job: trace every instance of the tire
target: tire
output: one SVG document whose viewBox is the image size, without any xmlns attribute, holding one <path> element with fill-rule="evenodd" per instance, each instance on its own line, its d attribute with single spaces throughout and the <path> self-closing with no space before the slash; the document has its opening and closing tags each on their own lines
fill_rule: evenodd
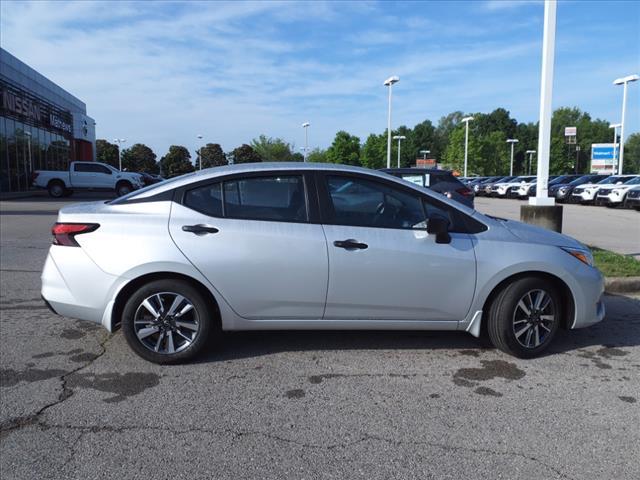
<svg viewBox="0 0 640 480">
<path fill-rule="evenodd" d="M 538 356 L 549 346 L 556 334 L 562 319 L 562 304 L 556 288 L 551 282 L 539 277 L 525 277 L 516 280 L 504 287 L 497 295 L 489 308 L 487 330 L 491 341 L 495 347 L 504 352 L 520 358 L 532 358 Z M 538 313 L 534 308 L 541 292 L 545 293 L 540 302 L 543 309 L 538 308 Z M 520 304 L 521 300 L 524 305 L 524 310 Z"/>
<path fill-rule="evenodd" d="M 133 189 L 132 185 L 128 182 L 122 182 L 116 185 L 116 195 L 119 197 L 123 196 L 133 191 Z"/>
<path fill-rule="evenodd" d="M 66 189 L 63 183 L 59 181 L 51 181 L 47 187 L 49 195 L 54 198 L 59 198 L 63 197 Z"/>
<path fill-rule="evenodd" d="M 185 362 L 194 358 L 203 351 L 214 331 L 218 330 L 215 312 L 210 303 L 199 291 L 186 281 L 172 279 L 151 281 L 138 289 L 127 301 L 124 307 L 121 322 L 124 337 L 134 352 L 146 360 L 158 364 L 172 364 Z M 178 297 L 182 297 L 171 315 L 173 303 Z M 155 316 L 145 305 L 151 307 L 159 316 Z"/>
</svg>

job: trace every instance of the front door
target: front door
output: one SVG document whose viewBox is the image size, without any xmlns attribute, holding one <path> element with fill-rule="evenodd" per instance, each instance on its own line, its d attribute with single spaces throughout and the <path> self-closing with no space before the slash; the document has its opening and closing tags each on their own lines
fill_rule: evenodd
<svg viewBox="0 0 640 480">
<path fill-rule="evenodd" d="M 324 319 L 430 320 L 439 321 L 459 321 L 466 317 L 473 297 L 476 279 L 476 264 L 472 242 L 468 233 L 451 233 L 451 243 L 437 244 L 433 235 L 427 233 L 426 228 L 429 217 L 433 215 L 447 216 L 446 204 L 428 203 L 431 198 L 392 183 L 382 182 L 369 175 L 325 175 L 319 182 L 324 201 L 324 226 L 329 254 L 329 285 Z"/>
<path fill-rule="evenodd" d="M 326 301 L 328 264 L 326 243 L 321 225 L 310 223 L 304 175 L 274 174 L 249 177 L 235 177 L 229 180 L 212 182 L 185 191 L 181 204 L 173 204 L 170 221 L 170 233 L 179 248 L 197 269 L 206 277 L 239 316 L 249 319 L 321 319 Z"/>
</svg>

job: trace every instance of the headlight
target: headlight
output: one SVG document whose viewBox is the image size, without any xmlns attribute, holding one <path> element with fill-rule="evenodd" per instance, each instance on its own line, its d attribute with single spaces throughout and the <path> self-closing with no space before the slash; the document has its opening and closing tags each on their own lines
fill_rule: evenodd
<svg viewBox="0 0 640 480">
<path fill-rule="evenodd" d="M 561 247 L 561 249 L 568 253 L 577 259 L 589 266 L 594 267 L 594 261 L 593 256 L 590 250 L 578 249 L 571 248 L 565 247 Z"/>
<path fill-rule="evenodd" d="M 563 187 L 558 190 L 559 192 L 559 193 L 563 194 L 566 193 L 567 189 L 568 188 Z"/>
<path fill-rule="evenodd" d="M 611 192 L 612 193 L 616 195 L 620 195 L 624 192 L 623 191 L 622 189 L 616 189 Z"/>
</svg>

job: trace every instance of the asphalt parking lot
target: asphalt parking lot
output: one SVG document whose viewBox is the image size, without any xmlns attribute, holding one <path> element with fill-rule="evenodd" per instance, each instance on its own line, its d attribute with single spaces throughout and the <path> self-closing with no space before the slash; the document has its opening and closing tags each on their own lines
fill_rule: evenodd
<svg viewBox="0 0 640 480">
<path fill-rule="evenodd" d="M 120 332 L 112 335 L 95 325 L 52 315 L 41 302 L 39 276 L 50 241 L 49 230 L 58 208 L 69 202 L 44 199 L 0 202 L 0 470 L 3 479 L 194 478 L 308 478 L 495 478 L 518 479 L 640 478 L 640 464 L 637 460 L 640 429 L 640 301 L 631 297 L 607 296 L 607 319 L 592 328 L 560 334 L 548 356 L 528 361 L 515 359 L 482 345 L 468 334 L 436 332 L 370 332 L 240 333 L 224 335 L 218 347 L 194 364 L 166 367 L 146 363 L 130 352 Z M 485 202 L 498 211 L 510 205 L 482 199 L 477 207 L 486 212 Z M 632 228 L 627 221 L 612 223 L 619 233 Z M 635 211 L 614 211 L 639 219 Z"/>
</svg>

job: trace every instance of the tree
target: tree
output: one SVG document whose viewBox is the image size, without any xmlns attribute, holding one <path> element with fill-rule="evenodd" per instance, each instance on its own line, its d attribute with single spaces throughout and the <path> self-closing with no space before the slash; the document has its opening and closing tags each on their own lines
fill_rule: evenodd
<svg viewBox="0 0 640 480">
<path fill-rule="evenodd" d="M 216 167 L 229 164 L 224 152 L 219 144 L 209 143 L 199 149 L 198 156 L 195 163 L 195 170 L 200 169 L 199 161 L 202 161 L 202 168 Z"/>
<path fill-rule="evenodd" d="M 624 158 L 623 173 L 633 173 L 637 174 L 640 173 L 640 133 L 637 132 L 630 135 L 625 143 L 624 152 Z"/>
<path fill-rule="evenodd" d="M 183 146 L 172 145 L 166 155 L 161 158 L 160 163 L 162 173 L 165 177 L 170 178 L 194 171 L 194 167 L 190 160 L 190 152 Z"/>
<path fill-rule="evenodd" d="M 114 166 L 115 168 L 119 168 L 118 146 L 107 141 L 103 139 L 96 139 L 96 161 L 108 164 Z"/>
<path fill-rule="evenodd" d="M 387 139 L 385 134 L 378 135 L 374 134 L 370 134 L 362 147 L 360 159 L 363 166 L 373 169 L 377 169 L 386 167 L 386 155 Z"/>
<path fill-rule="evenodd" d="M 449 134 L 449 142 L 442 157 L 442 161 L 448 168 L 464 173 L 465 136 L 466 132 L 465 124 L 461 124 Z M 477 173 L 484 170 L 483 162 L 479 151 L 479 142 L 477 137 L 471 135 L 471 127 L 470 129 L 467 154 L 468 158 L 468 173 Z"/>
<path fill-rule="evenodd" d="M 158 173 L 159 167 L 156 161 L 156 154 L 147 146 L 143 144 L 137 143 L 131 147 L 122 151 L 122 163 L 123 169 L 134 172 Z"/>
<path fill-rule="evenodd" d="M 326 163 L 328 162 L 327 157 L 326 150 L 322 150 L 318 148 L 316 148 L 309 153 L 307 159 L 308 162 L 319 163 Z"/>
<path fill-rule="evenodd" d="M 360 142 L 358 137 L 351 135 L 345 131 L 338 131 L 332 144 L 327 150 L 327 160 L 331 163 L 336 163 L 352 165 L 361 165 L 360 158 Z"/>
<path fill-rule="evenodd" d="M 232 151 L 232 155 L 234 164 L 247 163 L 254 163 L 263 161 L 262 157 L 249 145 L 243 144 Z"/>
<path fill-rule="evenodd" d="M 293 156 L 293 149 L 290 144 L 279 138 L 268 137 L 265 135 L 261 135 L 256 139 L 252 139 L 251 146 L 264 161 L 275 162 L 292 161 L 296 161 L 296 157 Z"/>
<path fill-rule="evenodd" d="M 420 152 L 422 150 L 430 150 L 430 157 L 439 158 L 442 152 L 438 150 L 438 146 L 436 140 L 436 130 L 431 121 L 430 120 L 426 120 L 414 126 L 413 131 L 413 152 L 411 152 L 414 159 L 424 157 Z"/>
<path fill-rule="evenodd" d="M 439 119 L 438 125 L 435 131 L 435 140 L 433 148 L 425 148 L 431 151 L 431 156 L 437 159 L 441 157 L 445 150 L 448 143 L 449 134 L 460 124 L 461 120 L 464 116 L 463 112 L 459 111 L 455 111 Z"/>
</svg>

